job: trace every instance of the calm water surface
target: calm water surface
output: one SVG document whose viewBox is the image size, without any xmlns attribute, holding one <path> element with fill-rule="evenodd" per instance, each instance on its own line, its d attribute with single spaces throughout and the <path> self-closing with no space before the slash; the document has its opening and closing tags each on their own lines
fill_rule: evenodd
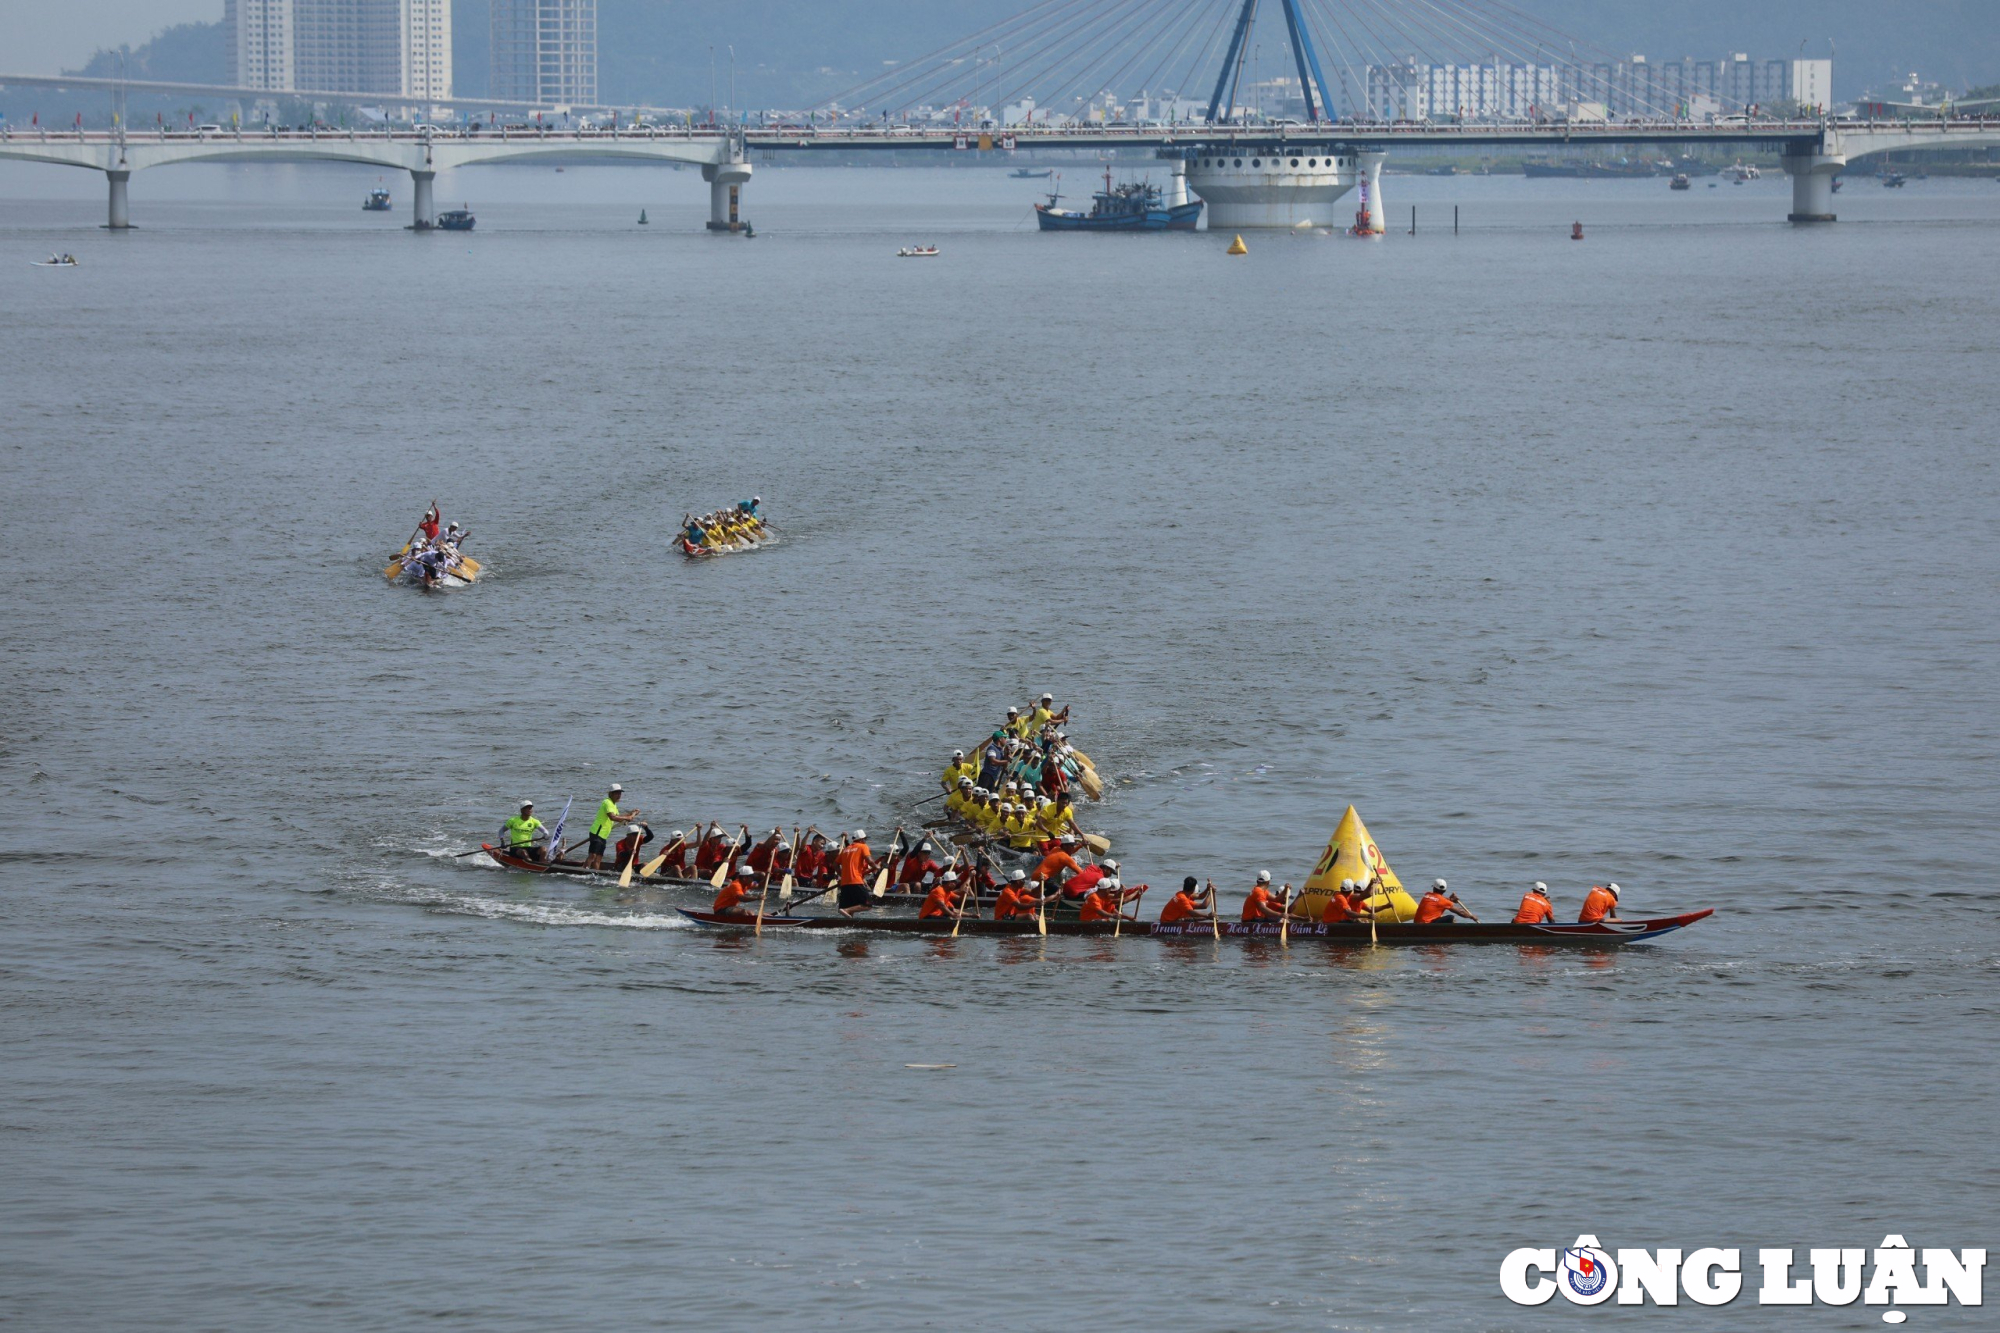
<svg viewBox="0 0 2000 1333">
<path fill-rule="evenodd" d="M 1218 236 L 1041 238 L 1026 221 L 1034 186 L 983 171 L 765 171 L 747 193 L 754 242 L 700 235 L 706 193 L 691 171 L 461 172 L 438 195 L 480 212 L 473 236 L 415 236 L 357 208 L 372 172 L 186 169 L 134 181 L 135 233 L 104 235 L 95 176 L 0 168 L 0 424 L 5 946 L 0 952 L 0 1317 L 26 1328 L 1177 1328 L 1225 1330 L 1542 1328 L 1580 1317 L 1505 1303 L 1496 1267 L 1516 1245 L 1767 1246 L 1994 1243 L 2000 568 L 1991 331 L 2000 319 L 2000 188 L 1987 180 L 1848 187 L 1838 227 L 1790 230 L 1786 181 L 1673 196 L 1663 184 L 1392 179 L 1390 215 L 1419 206 L 1416 238 L 1260 237 L 1230 261 Z M 1350 800 L 1407 882 L 1443 874 L 1488 916 L 1545 878 L 1572 912 L 1586 885 L 1616 877 L 1636 913 L 1719 907 L 1703 926 L 1619 957 L 1044 940 L 723 939 L 681 927 L 673 894 L 541 883 L 457 860 L 526 795 L 549 813 L 618 779 L 658 827 L 714 819 L 891 828 L 997 711 L 1046 687 L 1076 706 L 1076 735 L 1114 784 L 1094 810 L 1135 881 L 1300 879 Z M 378 571 L 431 495 L 472 530 L 488 579 L 444 598 L 384 586 Z M 756 491 L 788 535 L 772 552 L 691 566 L 668 546 L 680 514 Z M 1670 1317 L 1706 1327 L 1878 1328 L 1880 1310 L 1759 1311 L 1749 1299 Z M 1909 1326 L 1972 1326 L 1975 1314 L 1922 1310 Z M 1610 1306 L 1588 1318 L 1622 1326 L 1667 1316 Z M 79 253 L 75 272 L 30 268 L 50 248 Z"/>
</svg>

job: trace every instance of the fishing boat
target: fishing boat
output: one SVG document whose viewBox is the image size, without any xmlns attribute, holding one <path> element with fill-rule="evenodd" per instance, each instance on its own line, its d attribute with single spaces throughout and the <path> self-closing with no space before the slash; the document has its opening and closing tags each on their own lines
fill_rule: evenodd
<svg viewBox="0 0 2000 1333">
<path fill-rule="evenodd" d="M 1049 179 L 1053 174 L 1052 168 L 1036 169 L 1022 167 L 1014 170 L 1009 174 L 1011 179 Z"/>
<path fill-rule="evenodd" d="M 934 245 L 928 246 L 905 247 L 898 250 L 897 256 L 905 258 L 920 257 L 936 257 L 939 253 L 938 247 Z"/>
<path fill-rule="evenodd" d="M 1761 172 L 1757 167 L 1740 162 L 1725 170 L 1724 174 L 1731 183 L 1739 185 L 1761 179 Z"/>
<path fill-rule="evenodd" d="M 983 918 L 848 917 L 837 915 L 764 915 L 761 927 L 865 932 L 922 936 L 1036 936 L 1044 932 L 1056 936 L 1129 937 L 1194 941 L 1214 940 L 1278 942 L 1282 933 L 1288 941 L 1353 946 L 1379 945 L 1397 947 L 1489 943 L 1612 949 L 1655 939 L 1710 916 L 1713 908 L 1695 912 L 1645 920 L 1534 925 L 1507 923 L 1370 923 L 1258 922 L 1133 922 L 1013 919 L 1000 921 Z M 730 930 L 754 929 L 758 923 L 754 915 L 678 908 L 682 916 L 700 926 Z"/>
<path fill-rule="evenodd" d="M 476 224 L 476 218 L 468 207 L 457 210 L 448 210 L 439 214 L 435 224 L 437 229 L 451 231 L 472 231 Z"/>
<path fill-rule="evenodd" d="M 1900 188 L 1906 185 L 1908 177 L 1903 173 L 1897 172 L 1891 172 L 1883 176 L 1882 181 L 1883 188 Z"/>
<path fill-rule="evenodd" d="M 1034 205 L 1041 231 L 1126 231 L 1195 230 L 1204 204 L 1199 198 L 1175 205 L 1165 204 L 1160 188 L 1145 181 L 1113 185 L 1110 167 L 1106 167 L 1104 189 L 1094 194 L 1091 210 L 1087 213 L 1057 207 L 1060 193 L 1051 192 L 1046 202 Z"/>
<path fill-rule="evenodd" d="M 391 204 L 391 196 L 389 190 L 383 187 L 377 187 L 365 197 L 362 207 L 363 211 L 389 211 Z"/>
<path fill-rule="evenodd" d="M 1691 182 L 1688 174 L 1682 173 L 1674 176 L 1670 183 L 1670 189 L 1676 191 L 1685 191 L 1691 189 Z"/>
</svg>

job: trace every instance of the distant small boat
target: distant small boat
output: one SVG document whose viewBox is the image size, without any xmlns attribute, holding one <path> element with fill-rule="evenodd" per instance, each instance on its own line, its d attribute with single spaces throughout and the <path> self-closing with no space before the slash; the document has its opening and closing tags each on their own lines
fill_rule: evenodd
<svg viewBox="0 0 2000 1333">
<path fill-rule="evenodd" d="M 1053 175 L 1052 169 L 1035 169 L 1024 167 L 1010 171 L 1010 179 L 1047 179 Z"/>
<path fill-rule="evenodd" d="M 1691 182 L 1689 176 L 1684 173 L 1675 175 L 1670 183 L 1670 189 L 1677 191 L 1685 191 L 1691 189 Z"/>
<path fill-rule="evenodd" d="M 906 247 L 899 249 L 897 253 L 897 257 L 936 257 L 939 253 L 938 246 L 932 245 L 929 246 Z"/>
<path fill-rule="evenodd" d="M 1582 223 L 1579 221 L 1574 223 L 1570 238 L 1574 241 L 1580 241 L 1584 239 L 1584 231 Z"/>
<path fill-rule="evenodd" d="M 1761 179 L 1761 172 L 1757 167 L 1739 162 L 1727 169 L 1724 173 L 1732 183 L 1740 185 L 1752 181 Z"/>
<path fill-rule="evenodd" d="M 638 225 L 648 225 L 648 218 L 645 210 L 643 208 L 638 220 Z"/>
<path fill-rule="evenodd" d="M 1907 175 L 1897 172 L 1891 172 L 1884 176 L 1882 183 L 1885 188 L 1902 188 L 1907 182 Z"/>
<path fill-rule="evenodd" d="M 52 255 L 49 259 L 41 261 L 32 261 L 34 266 L 47 267 L 78 267 L 78 262 L 73 255 L 65 253 L 61 255 Z"/>
<path fill-rule="evenodd" d="M 437 216 L 436 225 L 438 229 L 452 231 L 472 231 L 476 224 L 476 218 L 469 209 L 447 210 Z"/>
<path fill-rule="evenodd" d="M 366 197 L 362 206 L 364 211 L 388 211 L 391 206 L 391 195 L 388 189 L 378 187 L 370 192 Z"/>
</svg>

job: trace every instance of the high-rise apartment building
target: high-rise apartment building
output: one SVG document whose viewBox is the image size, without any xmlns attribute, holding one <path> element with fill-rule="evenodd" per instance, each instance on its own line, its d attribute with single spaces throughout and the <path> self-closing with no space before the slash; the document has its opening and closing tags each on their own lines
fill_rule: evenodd
<svg viewBox="0 0 2000 1333">
<path fill-rule="evenodd" d="M 1706 115 L 1789 101 L 1820 110 L 1831 104 L 1832 61 L 1823 59 L 1755 60 L 1740 52 L 1719 60 L 1652 62 L 1641 54 L 1611 63 L 1560 62 L 1548 65 L 1433 65 L 1414 61 L 1366 67 L 1367 114 L 1383 120 L 1460 119 L 1524 119 L 1563 113 L 1565 108 L 1587 106 L 1612 117 L 1699 119 Z"/>
<path fill-rule="evenodd" d="M 490 12 L 491 75 L 488 94 L 497 99 L 559 105 L 594 105 L 598 102 L 596 0 L 492 0 Z"/>
<path fill-rule="evenodd" d="M 224 16 L 228 45 L 228 79 L 233 86 L 282 91 L 294 88 L 292 0 L 225 0 Z"/>
<path fill-rule="evenodd" d="M 295 86 L 312 90 L 364 93 L 431 103 L 450 100 L 452 77 L 450 0 L 291 0 Z"/>
</svg>

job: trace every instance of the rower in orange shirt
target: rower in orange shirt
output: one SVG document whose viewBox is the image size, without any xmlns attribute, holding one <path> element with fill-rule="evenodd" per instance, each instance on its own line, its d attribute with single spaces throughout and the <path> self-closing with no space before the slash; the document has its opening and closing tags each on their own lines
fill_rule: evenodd
<svg viewBox="0 0 2000 1333">
<path fill-rule="evenodd" d="M 1320 919 L 1323 924 L 1338 924 L 1364 919 L 1367 913 L 1367 895 L 1357 890 L 1353 880 L 1342 880 L 1338 889 L 1330 895 Z"/>
<path fill-rule="evenodd" d="M 1035 886 L 1030 885 L 1025 871 L 1015 869 L 1010 876 L 1009 881 L 1002 889 L 995 902 L 994 917 L 996 921 L 1027 918 L 1035 916 L 1041 903 L 1041 897 Z"/>
<path fill-rule="evenodd" d="M 1620 920 L 1616 911 L 1620 888 L 1615 882 L 1602 886 L 1593 886 L 1585 898 L 1578 919 L 1579 923 L 1594 923 Z"/>
<path fill-rule="evenodd" d="M 1060 840 L 1060 845 L 1043 857 L 1034 870 L 1032 877 L 1051 887 L 1059 887 L 1064 877 L 1079 874 L 1082 868 L 1071 853 L 1078 844 L 1078 840 L 1074 834 L 1064 834 Z"/>
<path fill-rule="evenodd" d="M 1454 913 L 1462 914 L 1468 919 L 1476 922 L 1478 918 L 1454 895 L 1449 893 L 1446 880 L 1439 878 L 1419 902 L 1414 918 L 1414 924 L 1455 923 Z"/>
<path fill-rule="evenodd" d="M 755 892 L 757 879 L 756 873 L 747 861 L 739 864 L 733 877 L 728 880 L 715 898 L 712 910 L 717 914 L 739 913 L 741 903 Z"/>
<path fill-rule="evenodd" d="M 1122 889 L 1114 879 L 1094 888 L 1085 896 L 1080 909 L 1079 918 L 1080 922 L 1109 921 L 1120 917 L 1127 921 L 1137 921 L 1136 915 L 1125 915 L 1121 909 Z"/>
<path fill-rule="evenodd" d="M 961 910 L 955 872 L 947 871 L 941 881 L 930 891 L 918 912 L 919 919 L 952 918 L 958 916 Z"/>
<path fill-rule="evenodd" d="M 1545 882 L 1536 881 L 1524 897 L 1512 923 L 1519 924 L 1541 924 L 1554 922 L 1553 906 Z"/>
<path fill-rule="evenodd" d="M 1160 918 L 1161 923 L 1172 923 L 1189 920 L 1207 920 L 1209 915 L 1202 911 L 1200 900 L 1203 896 L 1195 876 L 1184 877 L 1182 888 L 1168 900 L 1163 908 Z"/>
<path fill-rule="evenodd" d="M 1268 870 L 1258 871 L 1253 888 L 1246 897 L 1239 920 L 1246 923 L 1284 918 L 1287 911 L 1285 903 L 1271 892 L 1270 885 L 1271 876 Z"/>
</svg>

